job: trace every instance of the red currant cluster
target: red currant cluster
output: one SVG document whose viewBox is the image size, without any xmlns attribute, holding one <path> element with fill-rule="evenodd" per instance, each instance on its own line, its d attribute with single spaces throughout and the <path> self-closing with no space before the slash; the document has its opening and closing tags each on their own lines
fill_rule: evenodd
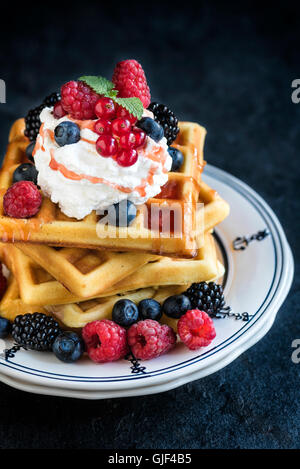
<svg viewBox="0 0 300 469">
<path fill-rule="evenodd" d="M 95 106 L 95 115 L 99 118 L 95 123 L 94 130 L 99 136 L 96 142 L 96 148 L 99 154 L 103 157 L 113 157 L 120 166 L 128 167 L 136 163 L 138 156 L 137 149 L 143 146 L 146 139 L 146 135 L 144 131 L 134 126 L 137 119 L 124 108 L 115 104 L 113 100 L 106 97 L 102 97 L 97 102 Z"/>
</svg>

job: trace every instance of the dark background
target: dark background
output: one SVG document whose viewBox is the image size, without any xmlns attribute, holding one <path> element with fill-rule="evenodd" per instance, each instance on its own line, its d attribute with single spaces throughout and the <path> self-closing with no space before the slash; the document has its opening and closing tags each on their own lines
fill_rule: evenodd
<svg viewBox="0 0 300 469">
<path fill-rule="evenodd" d="M 84 74 L 100 74 L 110 78 L 116 61 L 134 57 L 143 64 L 154 99 L 169 105 L 181 120 L 198 121 L 209 130 L 204 153 L 207 161 L 230 172 L 252 186 L 270 205 L 281 220 L 295 257 L 299 261 L 299 190 L 300 106 L 291 102 L 291 81 L 300 77 L 299 62 L 299 7 L 283 1 L 284 6 L 249 3 L 197 3 L 197 7 L 187 3 L 124 2 L 120 5 L 114 1 L 108 7 L 99 1 L 94 4 L 86 2 L 46 3 L 44 8 L 28 3 L 5 12 L 1 4 L 0 52 L 1 76 L 7 83 L 7 104 L 0 104 L 0 149 L 4 155 L 9 128 L 15 119 L 26 114 L 29 108 L 40 103 L 44 97 L 65 82 Z M 83 401 L 26 394 L 0 384 L 0 448 L 175 448 L 299 448 L 300 413 L 299 382 L 300 365 L 292 364 L 291 357 L 293 339 L 300 338 L 299 303 L 299 269 L 297 265 L 293 287 L 270 332 L 257 344 L 224 369 L 213 375 L 175 390 L 158 395 L 101 401 Z"/>
</svg>

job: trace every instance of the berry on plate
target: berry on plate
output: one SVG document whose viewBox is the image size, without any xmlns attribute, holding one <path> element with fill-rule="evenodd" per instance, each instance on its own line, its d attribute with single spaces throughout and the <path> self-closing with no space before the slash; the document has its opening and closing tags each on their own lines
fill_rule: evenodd
<svg viewBox="0 0 300 469">
<path fill-rule="evenodd" d="M 116 160 L 119 165 L 124 167 L 128 167 L 134 165 L 136 162 L 138 158 L 138 154 L 136 150 L 134 149 L 121 149 L 117 155 Z"/>
<path fill-rule="evenodd" d="M 88 85 L 81 81 L 70 81 L 62 86 L 61 91 L 61 102 L 64 109 L 72 118 L 80 120 L 91 119 L 95 119 L 95 104 L 99 99 L 99 95 L 91 89 Z"/>
<path fill-rule="evenodd" d="M 126 150 L 132 149 L 135 148 L 136 144 L 136 138 L 135 133 L 131 132 L 127 132 L 120 136 L 119 143 L 119 145 Z"/>
<path fill-rule="evenodd" d="M 149 106 L 151 99 L 150 92 L 142 66 L 135 60 L 126 60 L 119 62 L 116 66 L 113 74 L 112 81 L 119 92 L 118 97 L 126 98 L 131 97 L 138 97 L 142 102 L 145 109 Z"/>
<path fill-rule="evenodd" d="M 121 326 L 126 327 L 130 326 L 138 321 L 139 313 L 138 308 L 135 303 L 128 299 L 122 299 L 117 301 L 114 306 L 112 312 L 112 320 Z"/>
<path fill-rule="evenodd" d="M 11 332 L 12 327 L 10 321 L 0 316 L 0 339 L 3 339 L 7 337 Z"/>
<path fill-rule="evenodd" d="M 95 107 L 95 113 L 98 118 L 108 119 L 111 120 L 115 118 L 116 114 L 116 107 L 114 102 L 111 98 L 105 97 L 103 97 L 97 100 Z"/>
<path fill-rule="evenodd" d="M 3 206 L 5 214 L 10 217 L 17 218 L 28 218 L 33 216 L 37 214 L 41 205 L 42 201 L 42 197 L 36 185 L 29 181 L 20 181 L 13 184 L 6 192 L 3 199 Z"/>
<path fill-rule="evenodd" d="M 137 119 L 133 114 L 130 114 L 128 110 L 123 107 L 119 105 L 117 107 L 117 112 L 116 110 L 117 117 L 118 117 L 129 120 L 132 125 L 136 123 Z"/>
<path fill-rule="evenodd" d="M 26 137 L 28 137 L 30 141 L 35 141 L 39 132 L 39 131 L 41 124 L 40 118 L 40 114 L 45 107 L 45 106 L 46 105 L 42 104 L 41 105 L 33 109 L 29 110 L 25 118 L 25 129 L 24 133 Z"/>
<path fill-rule="evenodd" d="M 144 360 L 155 358 L 165 353 L 166 353 L 174 347 L 176 342 L 176 335 L 172 328 L 166 325 L 162 325 L 156 321 L 151 319 L 147 319 L 134 324 L 130 327 L 127 332 L 128 344 L 134 356 L 139 359 Z"/>
<path fill-rule="evenodd" d="M 172 172 L 176 172 L 179 171 L 183 163 L 184 159 L 184 157 L 181 151 L 173 147 L 168 147 L 168 152 L 170 155 L 172 159 L 172 166 L 170 171 Z"/>
<path fill-rule="evenodd" d="M 111 132 L 111 121 L 103 118 L 101 118 L 97 120 L 94 125 L 94 130 L 97 134 L 101 135 L 106 134 L 110 134 Z"/>
<path fill-rule="evenodd" d="M 152 102 L 148 109 L 154 114 L 154 118 L 163 128 L 164 132 L 164 136 L 166 137 L 168 145 L 171 145 L 176 138 L 179 132 L 178 120 L 173 112 L 165 105 Z"/>
<path fill-rule="evenodd" d="M 136 124 L 137 127 L 141 129 L 151 138 L 155 141 L 158 142 L 163 138 L 164 134 L 163 129 L 156 121 L 149 117 L 143 117 L 143 118 L 139 120 Z"/>
<path fill-rule="evenodd" d="M 170 317 L 177 319 L 181 317 L 187 310 L 191 309 L 191 303 L 188 297 L 182 294 L 178 295 L 174 295 L 167 298 L 164 302 L 162 307 L 163 313 Z"/>
<path fill-rule="evenodd" d="M 57 144 L 62 147 L 63 146 L 72 144 L 77 143 L 80 139 L 80 130 L 79 126 L 75 123 L 68 121 L 64 121 L 55 127 L 54 133 L 54 137 Z"/>
<path fill-rule="evenodd" d="M 42 313 L 34 313 L 32 314 L 28 313 L 24 315 L 18 315 L 15 319 L 12 325 L 12 337 L 18 344 L 32 350 L 41 351 L 52 350 L 52 346 L 54 341 L 60 332 L 61 332 L 57 321 L 52 317 Z"/>
<path fill-rule="evenodd" d="M 119 117 L 112 121 L 112 127 L 111 125 L 113 135 L 120 136 L 121 136 L 130 132 L 131 127 L 131 123 L 128 119 Z"/>
<path fill-rule="evenodd" d="M 118 144 L 116 139 L 110 135 L 108 134 L 103 134 L 97 139 L 96 144 L 96 148 L 98 152 L 101 156 L 106 157 L 112 156 L 116 154 L 118 150 Z"/>
<path fill-rule="evenodd" d="M 139 148 L 144 145 L 146 138 L 146 133 L 141 129 L 137 128 L 133 128 L 132 131 L 132 132 L 135 136 L 135 148 Z"/>
<path fill-rule="evenodd" d="M 181 340 L 190 350 L 196 350 L 202 347 L 208 346 L 211 342 L 216 336 L 216 334 L 213 322 L 206 312 L 195 309 L 186 312 L 179 320 L 177 326 L 177 330 Z"/>
<path fill-rule="evenodd" d="M 85 343 L 87 352 L 90 358 L 95 362 L 100 363 L 116 361 L 117 360 L 124 357 L 128 352 L 126 333 L 125 329 L 114 322 L 106 319 L 102 320 L 97 320 L 85 325 L 82 331 L 82 336 Z"/>
<path fill-rule="evenodd" d="M 76 361 L 83 355 L 85 347 L 82 339 L 75 332 L 69 331 L 62 331 L 56 338 L 52 346 L 52 350 L 56 357 L 60 360 L 67 363 L 72 363 Z"/>
<path fill-rule="evenodd" d="M 44 99 L 43 104 L 48 107 L 52 107 L 53 106 L 59 101 L 60 101 L 61 97 L 60 93 L 58 92 L 53 92 Z"/>
<path fill-rule="evenodd" d="M 158 321 L 160 320 L 162 316 L 162 312 L 160 303 L 157 301 L 153 299 L 145 299 L 141 301 L 140 302 L 138 306 L 140 318 L 143 320 L 146 319 L 150 319 Z"/>
<path fill-rule="evenodd" d="M 191 286 L 184 294 L 189 297 L 193 308 L 196 308 L 204 311 L 209 314 L 216 314 L 224 307 L 225 303 L 224 295 L 222 286 L 213 282 L 205 283 L 207 282 L 193 283 Z"/>
<path fill-rule="evenodd" d="M 29 163 L 26 163 L 19 165 L 15 170 L 13 174 L 13 183 L 21 181 L 30 181 L 34 183 L 35 185 L 37 184 L 37 180 L 38 172 L 33 164 Z"/>
<path fill-rule="evenodd" d="M 53 110 L 53 114 L 56 119 L 59 119 L 65 116 L 67 113 L 63 107 L 61 101 L 58 101 L 54 106 Z"/>
<path fill-rule="evenodd" d="M 115 204 L 108 209 L 108 223 L 113 226 L 124 227 L 129 226 L 135 218 L 137 213 L 135 205 L 131 201 L 127 200 L 124 200 L 119 203 Z"/>
<path fill-rule="evenodd" d="M 32 154 L 36 143 L 36 141 L 31 142 L 28 146 L 27 146 L 25 151 L 26 155 L 26 156 L 29 160 L 33 162 L 34 161 L 33 156 Z"/>
</svg>

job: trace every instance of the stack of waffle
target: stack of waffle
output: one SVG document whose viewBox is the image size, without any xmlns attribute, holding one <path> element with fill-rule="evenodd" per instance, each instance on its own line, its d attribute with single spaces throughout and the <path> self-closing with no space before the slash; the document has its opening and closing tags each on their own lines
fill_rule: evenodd
<svg viewBox="0 0 300 469">
<path fill-rule="evenodd" d="M 138 208 L 137 216 L 129 228 L 118 228 L 99 223 L 99 218 L 94 212 L 79 221 L 65 216 L 49 198 L 44 197 L 41 209 L 36 216 L 28 219 L 16 219 L 4 215 L 2 198 L 11 185 L 14 170 L 21 164 L 27 162 L 25 150 L 29 142 L 24 135 L 24 120 L 20 119 L 14 123 L 10 133 L 9 143 L 0 174 L 0 255 L 10 272 L 8 288 L 0 304 L 0 315 L 12 320 L 18 315 L 33 312 L 43 312 L 55 315 L 66 328 L 81 328 L 88 322 L 99 319 L 110 318 L 113 306 L 120 298 L 127 298 L 137 303 L 144 298 L 153 298 L 161 302 L 169 296 L 184 291 L 191 283 L 219 279 L 223 274 L 223 265 L 218 262 L 212 229 L 228 215 L 229 206 L 215 191 L 202 181 L 201 175 L 204 164 L 203 151 L 205 129 L 197 124 L 184 122 L 179 124 L 180 132 L 173 146 L 179 149 L 184 155 L 184 164 L 178 173 L 170 172 L 168 181 L 158 196 L 149 200 L 145 206 Z M 182 231 L 180 237 L 174 232 L 166 236 L 158 222 L 154 228 L 147 218 L 154 205 L 157 214 L 171 207 L 181 211 Z"/>
</svg>

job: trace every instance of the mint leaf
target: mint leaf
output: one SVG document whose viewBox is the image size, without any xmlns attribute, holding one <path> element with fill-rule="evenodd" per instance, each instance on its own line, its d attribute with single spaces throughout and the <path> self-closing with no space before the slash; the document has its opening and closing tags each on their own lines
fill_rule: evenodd
<svg viewBox="0 0 300 469">
<path fill-rule="evenodd" d="M 110 94 L 113 90 L 114 86 L 114 84 L 105 78 L 100 76 L 83 76 L 79 78 L 79 80 L 84 82 L 89 86 L 97 93 L 101 95 L 106 95 Z"/>
<path fill-rule="evenodd" d="M 115 97 L 113 98 L 112 98 L 116 103 L 123 107 L 131 114 L 139 120 L 141 119 L 144 110 L 143 105 L 140 99 L 136 97 L 127 98 L 123 98 Z"/>
</svg>

